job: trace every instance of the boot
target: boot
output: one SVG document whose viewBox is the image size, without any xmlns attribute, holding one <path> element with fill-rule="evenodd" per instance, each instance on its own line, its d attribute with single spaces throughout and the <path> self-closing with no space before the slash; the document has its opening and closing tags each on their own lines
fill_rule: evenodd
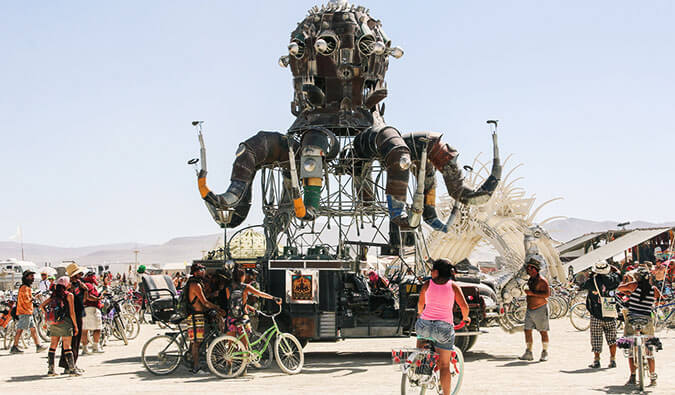
<svg viewBox="0 0 675 395">
<path fill-rule="evenodd" d="M 56 375 L 55 368 L 55 351 L 50 350 L 48 354 L 48 371 L 47 375 L 50 376 L 54 376 Z"/>
<path fill-rule="evenodd" d="M 71 376 L 80 376 L 81 374 L 77 369 L 75 365 L 74 358 L 72 351 L 65 353 L 66 362 L 68 366 L 67 373 Z"/>
<path fill-rule="evenodd" d="M 657 375 L 655 372 L 650 374 L 650 384 L 647 386 L 651 387 L 655 387 L 657 384 Z"/>
<path fill-rule="evenodd" d="M 519 358 L 520 360 L 533 361 L 533 354 L 531 350 L 526 350 L 524 354 L 520 357 Z"/>
<path fill-rule="evenodd" d="M 18 354 L 23 353 L 23 351 L 19 349 L 16 345 L 13 345 L 10 350 L 10 354 Z"/>
<path fill-rule="evenodd" d="M 627 385 L 635 385 L 636 383 L 636 378 L 635 374 L 631 374 L 629 379 L 626 384 Z"/>
<path fill-rule="evenodd" d="M 590 368 L 595 369 L 599 369 L 601 367 L 600 362 L 599 360 L 593 360 L 595 361 L 591 364 L 587 366 Z"/>
<path fill-rule="evenodd" d="M 394 196 L 390 195 L 386 195 L 390 221 L 401 227 L 409 227 L 408 220 L 408 216 L 406 210 L 405 212 L 406 205 L 405 201 L 398 200 Z"/>
</svg>

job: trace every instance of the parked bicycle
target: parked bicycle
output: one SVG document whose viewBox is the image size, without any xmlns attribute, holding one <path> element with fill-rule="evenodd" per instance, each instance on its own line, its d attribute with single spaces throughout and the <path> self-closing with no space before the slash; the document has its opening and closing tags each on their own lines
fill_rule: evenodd
<svg viewBox="0 0 675 395">
<path fill-rule="evenodd" d="M 151 338 L 144 344 L 141 355 L 143 363 L 147 370 L 153 374 L 158 375 L 167 375 L 172 373 L 179 367 L 182 362 L 187 369 L 191 369 L 193 365 L 190 347 L 189 337 L 186 329 L 181 328 L 181 323 L 185 317 L 174 315 L 171 319 L 160 320 L 168 324 L 176 325 L 177 330 L 158 335 Z M 204 337 L 200 345 L 199 352 L 200 358 L 206 355 L 207 349 L 212 343 L 217 338 L 222 334 L 217 325 L 206 325 Z"/>
<path fill-rule="evenodd" d="M 439 355 L 435 350 L 433 343 L 433 339 L 422 339 L 428 342 L 422 349 L 417 348 L 396 350 L 392 350 L 392 359 L 393 363 L 399 365 L 402 372 L 401 381 L 401 394 L 405 395 L 418 393 L 422 395 L 426 394 L 427 390 L 431 391 L 435 389 L 440 394 L 442 394 L 442 389 L 440 383 L 440 369 L 438 365 Z M 458 347 L 454 347 L 451 356 L 450 366 L 451 380 L 451 395 L 459 394 L 463 380 L 464 370 L 464 360 L 462 352 Z M 454 326 L 455 331 L 462 329 L 466 323 L 462 322 Z"/>
<path fill-rule="evenodd" d="M 226 335 L 220 336 L 211 343 L 206 354 L 206 360 L 210 370 L 219 377 L 228 378 L 236 377 L 242 374 L 249 363 L 257 367 L 263 367 L 271 363 L 271 354 L 270 345 L 274 339 L 274 356 L 278 366 L 286 374 L 296 374 L 300 372 L 304 364 L 304 355 L 303 348 L 299 340 L 293 334 L 281 332 L 275 318 L 282 312 L 280 304 L 277 313 L 269 314 L 259 311 L 255 311 L 260 315 L 271 319 L 273 325 L 258 336 L 251 338 L 245 328 L 247 323 L 243 321 L 237 324 L 242 334 L 237 337 Z M 248 349 L 245 344 L 249 345 Z"/>
</svg>

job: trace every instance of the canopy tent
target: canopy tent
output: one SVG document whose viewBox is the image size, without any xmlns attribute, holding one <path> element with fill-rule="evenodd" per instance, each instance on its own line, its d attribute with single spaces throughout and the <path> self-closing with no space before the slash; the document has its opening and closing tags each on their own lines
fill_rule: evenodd
<svg viewBox="0 0 675 395">
<path fill-rule="evenodd" d="M 639 230 L 632 231 L 610 242 L 603 246 L 567 263 L 567 268 L 572 267 L 575 274 L 591 267 L 596 262 L 605 260 L 620 254 L 629 249 L 641 243 L 672 229 L 667 228 L 659 228 Z"/>
<path fill-rule="evenodd" d="M 591 240 L 600 235 L 604 234 L 606 232 L 593 232 L 575 238 L 557 246 L 555 248 L 561 255 L 569 251 L 572 251 L 583 247 L 585 243 Z"/>
<path fill-rule="evenodd" d="M 179 272 L 187 273 L 186 263 L 184 262 L 176 262 L 174 263 L 168 263 L 161 265 L 161 271 L 166 274 L 173 274 Z"/>
</svg>

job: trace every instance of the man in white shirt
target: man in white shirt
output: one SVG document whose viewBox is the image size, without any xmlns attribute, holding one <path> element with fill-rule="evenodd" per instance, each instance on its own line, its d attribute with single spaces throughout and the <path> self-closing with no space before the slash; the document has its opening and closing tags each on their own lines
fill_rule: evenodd
<svg viewBox="0 0 675 395">
<path fill-rule="evenodd" d="M 40 292 L 44 294 L 48 293 L 50 284 L 48 280 L 48 276 L 46 272 L 42 272 L 41 275 L 41 280 L 39 283 L 38 288 Z"/>
</svg>

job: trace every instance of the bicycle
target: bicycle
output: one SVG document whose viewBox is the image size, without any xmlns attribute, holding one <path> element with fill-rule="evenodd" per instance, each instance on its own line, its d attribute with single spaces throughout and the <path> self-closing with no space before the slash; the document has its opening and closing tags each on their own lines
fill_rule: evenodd
<svg viewBox="0 0 675 395">
<path fill-rule="evenodd" d="M 624 337 L 617 340 L 617 348 L 623 348 L 626 358 L 632 358 L 637 372 L 636 378 L 641 391 L 645 389 L 645 372 L 649 372 L 648 359 L 654 359 L 654 352 L 662 349 L 661 343 L 658 338 L 645 335 L 641 333 L 643 327 L 649 323 L 649 317 L 633 316 L 628 318 L 629 322 L 633 327 L 635 334 L 631 336 Z"/>
<path fill-rule="evenodd" d="M 440 384 L 440 369 L 437 364 L 439 359 L 439 354 L 434 351 L 433 339 L 417 338 L 428 342 L 422 350 L 418 348 L 397 350 L 392 350 L 392 360 L 394 364 L 399 364 L 402 372 L 401 381 L 401 395 L 407 395 L 419 392 L 420 395 L 426 394 L 426 391 L 436 389 L 439 394 L 442 394 L 442 388 Z M 459 393 L 463 381 L 464 369 L 464 359 L 461 351 L 458 347 L 453 347 L 450 370 L 451 376 L 451 394 L 455 395 Z M 462 329 L 467 324 L 464 321 L 454 326 L 455 331 Z"/>
<path fill-rule="evenodd" d="M 671 328 L 675 327 L 675 306 L 675 301 L 667 304 L 661 305 L 656 307 L 655 312 L 655 331 L 659 332 L 660 331 L 667 327 Z"/>
<path fill-rule="evenodd" d="M 144 344 L 141 355 L 144 366 L 151 373 L 155 375 L 167 375 L 173 373 L 180 365 L 182 361 L 187 368 L 192 369 L 192 356 L 188 339 L 187 330 L 181 329 L 180 323 L 186 318 L 178 316 L 175 316 L 170 319 L 164 321 L 177 326 L 178 330 L 155 336 L 151 338 Z M 207 348 L 221 333 L 217 326 L 211 325 L 206 325 L 207 330 L 201 343 L 199 349 L 200 359 L 205 353 Z"/>
<path fill-rule="evenodd" d="M 257 310 L 258 314 L 271 319 L 273 325 L 251 342 L 245 326 L 247 322 L 241 322 L 237 324 L 242 333 L 237 337 L 226 335 L 221 336 L 214 340 L 207 349 L 206 360 L 210 370 L 221 378 L 233 378 L 242 374 L 249 363 L 260 366 L 267 363 L 271 363 L 271 356 L 268 348 L 272 339 L 275 338 L 274 349 L 274 355 L 278 366 L 285 373 L 290 375 L 300 373 L 304 364 L 304 354 L 302 345 L 296 337 L 289 333 L 281 332 L 275 318 L 282 312 L 281 305 L 279 305 L 279 311 L 273 314 L 267 314 Z M 242 340 L 249 345 L 248 349 Z"/>
</svg>

